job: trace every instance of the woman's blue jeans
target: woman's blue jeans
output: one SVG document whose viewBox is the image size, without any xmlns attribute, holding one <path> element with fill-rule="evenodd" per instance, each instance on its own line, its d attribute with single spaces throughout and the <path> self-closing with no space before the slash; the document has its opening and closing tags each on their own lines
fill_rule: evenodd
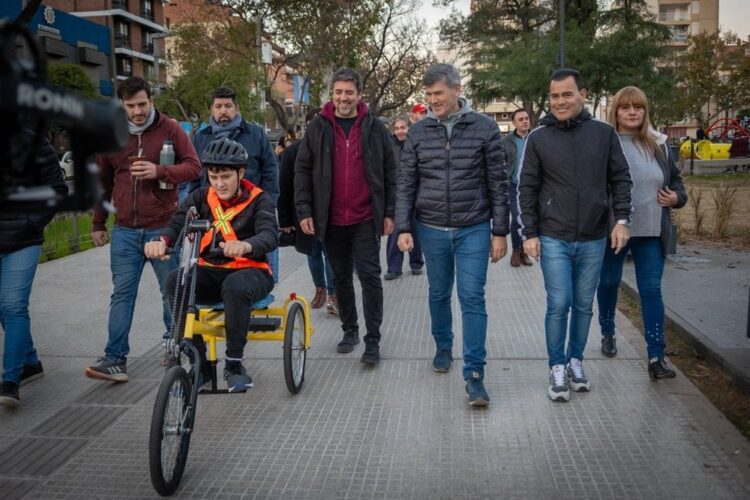
<svg viewBox="0 0 750 500">
<path fill-rule="evenodd" d="M 115 226 L 112 232 L 110 251 L 110 264 L 114 289 L 110 304 L 108 328 L 108 341 L 105 351 L 107 357 L 114 360 L 125 360 L 129 352 L 129 333 L 131 328 L 139 284 L 146 261 L 150 263 L 156 276 L 162 296 L 163 318 L 166 331 L 171 329 L 171 309 L 165 294 L 166 281 L 169 273 L 177 267 L 177 254 L 173 255 L 171 259 L 164 261 L 146 258 L 144 254 L 145 243 L 162 235 L 162 229 L 134 229 Z"/>
<path fill-rule="evenodd" d="M 7 254 L 0 254 L 0 323 L 5 333 L 4 339 L 3 368 L 2 381 L 20 383 L 21 374 L 24 365 L 34 365 L 39 361 L 33 343 L 30 329 L 29 300 L 34 278 L 41 252 L 41 245 L 32 245 Z"/>
<path fill-rule="evenodd" d="M 417 221 L 416 230 L 425 258 L 429 288 L 429 304 L 432 334 L 438 350 L 452 350 L 453 341 L 451 299 L 455 278 L 458 297 L 461 306 L 462 320 L 464 366 L 463 371 L 464 379 L 471 378 L 472 372 L 477 372 L 483 377 L 486 354 L 485 344 L 487 325 L 487 317 L 485 303 L 485 285 L 490 252 L 491 231 L 489 221 L 460 229 L 446 231 L 427 226 Z"/>
<path fill-rule="evenodd" d="M 604 254 L 606 238 L 588 241 L 568 242 L 540 235 L 541 249 L 541 264 L 547 295 L 547 309 L 545 319 L 545 328 L 549 366 L 564 365 L 572 358 L 582 359 L 593 314 L 592 310 L 593 300 L 599 279 Z M 566 335 L 569 330 L 568 342 L 566 350 Z M 570 323 L 568 329 L 568 319 L 570 315 Z"/>
<path fill-rule="evenodd" d="M 665 348 L 664 333 L 664 307 L 661 290 L 661 284 L 664 266 L 664 255 L 659 237 L 632 237 L 622 251 L 617 255 L 608 247 L 605 254 L 597 294 L 599 313 L 599 319 L 602 335 L 615 335 L 615 316 L 619 285 L 622 277 L 624 261 L 628 251 L 632 252 L 638 290 L 640 296 L 642 317 L 644 325 L 644 333 L 649 358 L 663 357 Z"/>
<path fill-rule="evenodd" d="M 311 253 L 307 257 L 308 265 L 315 288 L 326 288 L 328 295 L 335 295 L 335 288 L 333 282 L 333 275 L 329 260 L 325 252 L 322 242 L 316 238 L 312 238 L 312 242 L 310 246 Z"/>
</svg>

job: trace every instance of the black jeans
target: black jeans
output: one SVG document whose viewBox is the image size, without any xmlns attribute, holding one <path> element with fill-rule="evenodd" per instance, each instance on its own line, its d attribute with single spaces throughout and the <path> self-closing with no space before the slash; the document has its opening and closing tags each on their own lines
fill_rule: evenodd
<svg viewBox="0 0 750 500">
<path fill-rule="evenodd" d="M 242 359 L 245 345 L 252 305 L 269 294 L 274 286 L 272 275 L 265 270 L 256 268 L 232 269 L 214 268 L 199 266 L 197 272 L 196 295 L 196 304 L 212 304 L 223 302 L 225 314 L 226 346 L 226 358 Z M 177 278 L 178 270 L 174 270 L 167 278 L 167 294 L 170 304 L 173 304 Z M 187 308 L 187 295 L 183 310 Z"/>
<path fill-rule="evenodd" d="M 380 235 L 376 233 L 374 221 L 370 220 L 350 226 L 328 226 L 324 242 L 325 248 L 331 264 L 343 331 L 358 333 L 359 329 L 353 281 L 353 265 L 355 265 L 362 288 L 365 323 L 367 334 L 364 338 L 366 344 L 378 344 L 381 337 L 380 329 L 383 315 L 383 292 L 381 279 L 380 254 Z"/>
</svg>

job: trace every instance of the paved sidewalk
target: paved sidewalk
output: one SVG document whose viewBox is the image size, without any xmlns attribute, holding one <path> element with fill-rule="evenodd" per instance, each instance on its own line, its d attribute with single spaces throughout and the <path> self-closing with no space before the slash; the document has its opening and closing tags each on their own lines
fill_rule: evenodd
<svg viewBox="0 0 750 500">
<path fill-rule="evenodd" d="M 750 445 L 681 373 L 675 380 L 652 382 L 647 376 L 643 340 L 623 316 L 618 316 L 620 354 L 609 360 L 599 354 L 598 332 L 593 328 L 586 355 L 592 393 L 572 395 L 569 404 L 553 403 L 546 398 L 547 366 L 543 327 L 545 298 L 539 266 L 513 270 L 506 259 L 490 268 L 487 290 L 489 321 L 486 385 L 493 402 L 487 410 L 468 408 L 458 365 L 449 375 L 434 374 L 430 365 L 434 347 L 429 334 L 426 276 L 405 275 L 385 284 L 383 362 L 375 369 L 364 369 L 358 361 L 362 346 L 349 356 L 334 353 L 340 334 L 338 321 L 319 310 L 312 312 L 316 332 L 308 359 L 305 387 L 297 397 L 288 394 L 284 385 L 281 346 L 274 343 L 249 343 L 246 363 L 257 386 L 246 394 L 201 396 L 188 462 L 177 498 L 615 498 L 744 499 L 750 497 Z M 21 388 L 22 406 L 14 411 L 0 409 L 0 496 L 7 498 L 156 498 L 148 475 L 148 434 L 155 393 L 163 372 L 159 365 L 160 305 L 153 273 L 146 268 L 131 338 L 130 382 L 118 386 L 86 379 L 82 369 L 102 351 L 105 340 L 106 314 L 111 291 L 107 247 L 44 264 L 39 269 L 32 297 L 32 323 L 35 340 L 46 369 L 46 376 Z M 305 257 L 283 249 L 277 298 L 294 291 L 306 294 L 312 292 Z M 460 332 L 458 328 L 454 353 L 460 366 Z M 454 299 L 454 318 L 458 324 L 458 305 Z"/>
<path fill-rule="evenodd" d="M 696 245 L 679 245 L 677 254 L 667 257 L 663 279 L 663 293 L 666 317 L 676 331 L 691 344 L 696 351 L 718 363 L 740 388 L 750 395 L 750 343 L 748 321 L 750 274 L 750 253 Z M 626 264 L 623 276 L 623 283 L 627 292 L 637 298 L 637 289 L 633 262 Z"/>
</svg>

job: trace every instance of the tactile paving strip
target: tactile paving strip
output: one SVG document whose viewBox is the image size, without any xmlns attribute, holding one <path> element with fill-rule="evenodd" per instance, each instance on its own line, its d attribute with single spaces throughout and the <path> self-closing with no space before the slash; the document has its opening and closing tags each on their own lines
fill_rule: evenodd
<svg viewBox="0 0 750 500">
<path fill-rule="evenodd" d="M 144 397 L 145 394 L 158 386 L 158 382 L 151 380 L 132 380 L 123 384 L 107 383 L 103 383 L 94 387 L 81 395 L 75 402 L 81 404 L 116 405 L 130 405 L 134 404 Z"/>
<path fill-rule="evenodd" d="M 5 500 L 15 500 L 20 499 L 37 484 L 35 481 L 5 480 L 0 480 L 0 496 Z"/>
<path fill-rule="evenodd" d="M 64 439 L 48 437 L 22 437 L 13 442 L 10 447 L 0 452 L 0 474 L 8 475 L 37 476 L 46 476 L 50 474 L 65 462 L 88 442 L 84 439 Z"/>
<path fill-rule="evenodd" d="M 76 406 L 63 409 L 32 430 L 29 434 L 41 436 L 79 437 L 97 436 L 127 410 L 127 407 L 119 406 Z"/>
</svg>

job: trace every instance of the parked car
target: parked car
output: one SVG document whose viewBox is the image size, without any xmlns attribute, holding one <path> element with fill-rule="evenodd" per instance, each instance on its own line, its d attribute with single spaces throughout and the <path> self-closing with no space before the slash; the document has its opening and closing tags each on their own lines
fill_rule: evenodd
<svg viewBox="0 0 750 500">
<path fill-rule="evenodd" d="M 73 155 L 72 151 L 66 151 L 63 155 L 59 163 L 67 186 L 68 185 L 69 193 L 72 193 L 74 188 L 74 173 Z"/>
</svg>

